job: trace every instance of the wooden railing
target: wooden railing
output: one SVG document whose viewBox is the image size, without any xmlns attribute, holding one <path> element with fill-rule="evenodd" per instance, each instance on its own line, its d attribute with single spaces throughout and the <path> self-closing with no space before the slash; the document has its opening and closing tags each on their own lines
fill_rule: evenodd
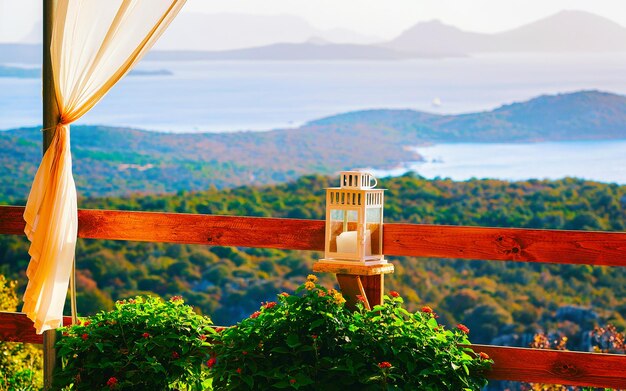
<svg viewBox="0 0 626 391">
<path fill-rule="evenodd" d="M 551 263 L 626 266 L 626 233 L 496 228 L 410 224 L 385 224 L 383 247 L 386 255 Z M 96 210 L 80 210 L 78 236 L 82 238 L 195 244 L 324 251 L 324 221 L 312 220 L 242 217 L 163 213 Z M 488 375 L 490 379 L 601 387 L 626 388 L 626 356 L 619 355 L 555 351 L 483 345 L 471 345 L 472 350 L 488 353 L 495 363 Z M 22 313 L 0 313 L 0 340 L 42 343 L 41 336 L 36 335 L 30 321 Z M 23 235 L 23 207 L 1 206 L 0 211 L 0 234 Z"/>
</svg>

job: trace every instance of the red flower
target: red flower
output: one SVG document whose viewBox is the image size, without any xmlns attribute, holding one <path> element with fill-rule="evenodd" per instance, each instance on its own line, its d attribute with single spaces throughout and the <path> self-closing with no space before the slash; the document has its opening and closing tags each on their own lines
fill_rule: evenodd
<svg viewBox="0 0 626 391">
<path fill-rule="evenodd" d="M 295 384 L 296 383 L 296 379 L 292 378 L 289 380 L 290 385 L 291 384 Z"/>
<path fill-rule="evenodd" d="M 470 331 L 469 328 L 462 324 L 458 324 L 457 327 L 459 330 L 466 334 L 469 334 Z"/>
<path fill-rule="evenodd" d="M 261 313 L 258 311 L 254 312 L 250 317 L 252 319 L 254 319 L 258 317 Z"/>
<path fill-rule="evenodd" d="M 87 340 L 88 339 L 88 335 L 89 334 L 85 333 L 81 335 L 81 337 L 83 340 Z"/>
<path fill-rule="evenodd" d="M 236 372 L 239 374 L 243 373 L 242 372 L 242 369 L 241 368 L 237 368 Z"/>
<path fill-rule="evenodd" d="M 247 355 L 249 353 L 246 351 L 242 351 L 243 356 L 244 355 Z"/>
<path fill-rule="evenodd" d="M 480 352 L 479 355 L 480 359 L 487 360 L 491 359 L 490 358 L 489 355 L 483 352 Z"/>
<path fill-rule="evenodd" d="M 149 338 L 150 336 L 150 334 L 146 332 L 145 331 L 142 335 L 143 338 Z"/>
<path fill-rule="evenodd" d="M 178 295 L 176 295 L 170 298 L 171 303 L 172 302 L 176 302 L 181 301 L 183 300 L 182 296 Z"/>
<path fill-rule="evenodd" d="M 216 363 L 216 359 L 215 357 L 211 357 L 207 362 L 206 365 L 210 368 L 212 368 Z"/>
<path fill-rule="evenodd" d="M 379 368 L 383 369 L 390 368 L 392 367 L 391 363 L 385 361 L 378 363 Z"/>
<path fill-rule="evenodd" d="M 66 337 L 70 335 L 67 331 L 65 331 L 61 334 L 65 337 Z"/>
<path fill-rule="evenodd" d="M 316 340 L 318 337 L 317 335 L 313 334 L 312 336 L 311 334 L 312 339 Z"/>
<path fill-rule="evenodd" d="M 425 306 L 421 308 L 421 312 L 428 313 L 433 313 L 433 312 L 432 308 L 428 306 Z"/>
<path fill-rule="evenodd" d="M 289 294 L 286 292 L 282 292 L 280 295 L 284 297 L 289 297 Z"/>
<path fill-rule="evenodd" d="M 136 300 L 134 299 L 129 299 L 128 302 L 130 304 L 135 304 L 136 302 Z"/>
<path fill-rule="evenodd" d="M 178 352 L 174 351 L 173 350 L 171 357 L 172 355 L 172 359 L 178 359 L 180 357 Z"/>
<path fill-rule="evenodd" d="M 389 293 L 391 297 L 392 297 L 396 298 L 400 296 L 400 294 L 396 291 L 390 291 Z"/>
<path fill-rule="evenodd" d="M 84 326 L 89 326 L 91 323 L 91 321 L 87 320 L 88 321 L 85 321 L 81 324 Z"/>
<path fill-rule="evenodd" d="M 198 337 L 201 341 L 205 341 L 207 338 L 207 336 L 205 335 L 201 335 Z"/>
<path fill-rule="evenodd" d="M 118 382 L 117 378 L 113 377 L 109 378 L 106 384 L 111 389 L 115 388 Z"/>
<path fill-rule="evenodd" d="M 274 307 L 278 303 L 274 302 L 268 302 L 263 305 L 263 308 L 268 309 L 270 309 Z"/>
<path fill-rule="evenodd" d="M 356 299 L 360 302 L 364 304 L 366 303 L 366 298 L 361 295 L 356 295 Z"/>
<path fill-rule="evenodd" d="M 225 327 L 216 327 L 215 330 L 215 332 L 220 333 L 225 330 Z"/>
</svg>

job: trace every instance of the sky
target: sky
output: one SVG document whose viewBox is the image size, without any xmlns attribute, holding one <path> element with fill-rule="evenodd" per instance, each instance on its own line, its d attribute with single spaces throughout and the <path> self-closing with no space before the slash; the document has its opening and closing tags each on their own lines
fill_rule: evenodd
<svg viewBox="0 0 626 391">
<path fill-rule="evenodd" d="M 368 35 L 378 36 L 382 38 L 392 38 L 419 21 L 437 19 L 469 31 L 494 32 L 505 30 L 539 19 L 565 9 L 584 10 L 606 17 L 626 26 L 626 0 L 621 0 L 188 0 L 182 12 L 270 14 L 289 14 L 299 16 L 307 20 L 314 26 L 321 29 L 344 28 Z M 30 31 L 37 20 L 41 19 L 41 0 L 0 0 L 0 42 L 17 42 Z"/>
</svg>

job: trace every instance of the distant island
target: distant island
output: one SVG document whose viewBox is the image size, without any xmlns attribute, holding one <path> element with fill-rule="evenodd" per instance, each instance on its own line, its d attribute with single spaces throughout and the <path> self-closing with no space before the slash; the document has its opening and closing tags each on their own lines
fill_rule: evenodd
<svg viewBox="0 0 626 391">
<path fill-rule="evenodd" d="M 6 66 L 0 65 L 0 78 L 9 78 L 32 79 L 41 79 L 41 68 L 37 67 L 36 68 L 28 67 Z M 167 69 L 147 70 L 136 69 L 129 72 L 128 76 L 170 76 L 174 73 Z"/>
<path fill-rule="evenodd" d="M 413 147 L 437 143 L 474 142 L 482 143 L 605 140 L 626 139 L 626 97 L 599 91 L 583 91 L 574 93 L 541 96 L 525 102 L 508 104 L 491 111 L 456 115 L 440 115 L 410 110 L 379 109 L 350 112 L 316 120 L 297 128 L 257 132 L 179 134 L 102 126 L 72 126 L 72 148 L 76 181 L 82 196 L 117 196 L 136 192 L 159 193 L 206 189 L 214 186 L 218 188 L 284 182 L 310 173 L 333 174 L 339 170 L 359 167 L 388 168 L 422 159 Z M 0 138 L 0 166 L 4 172 L 12 174 L 0 177 L 0 192 L 7 200 L 26 196 L 40 157 L 42 132 L 37 128 L 6 130 Z"/>
<path fill-rule="evenodd" d="M 583 11 L 570 10 L 560 12 L 525 25 L 495 33 L 481 33 L 465 31 L 437 20 L 418 22 L 391 40 L 374 42 L 369 38 L 342 33 L 343 39 L 333 41 L 331 37 L 338 34 L 330 34 L 325 40 L 323 32 L 302 25 L 302 21 L 268 15 L 264 17 L 255 16 L 253 22 L 271 31 L 266 31 L 268 39 L 255 40 L 246 21 L 250 16 L 228 15 L 230 35 L 248 37 L 248 46 L 235 49 L 206 50 L 201 34 L 215 34 L 215 16 L 199 14 L 189 16 L 189 23 L 183 27 L 176 27 L 164 37 L 166 50 L 153 50 L 147 54 L 145 61 L 362 61 L 366 60 L 393 61 L 421 58 L 457 57 L 485 53 L 575 53 L 626 52 L 626 28 L 607 18 Z M 0 63 L 14 63 L 18 58 L 20 63 L 40 63 L 42 50 L 39 44 L 0 44 Z M 192 50 L 188 45 L 181 51 L 175 43 L 185 39 L 196 43 Z M 292 38 L 283 38 L 292 31 L 301 39 L 295 43 Z M 347 37 L 352 37 L 353 41 L 346 41 Z M 281 23 L 285 23 L 282 29 L 278 28 Z"/>
</svg>

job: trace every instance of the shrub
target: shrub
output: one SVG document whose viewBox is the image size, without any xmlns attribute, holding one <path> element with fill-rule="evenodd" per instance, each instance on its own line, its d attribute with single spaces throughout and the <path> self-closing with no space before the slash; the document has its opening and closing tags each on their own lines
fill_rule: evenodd
<svg viewBox="0 0 626 391">
<path fill-rule="evenodd" d="M 477 356 L 469 349 L 458 346 L 469 343 L 464 325 L 454 330 L 447 330 L 437 323 L 435 314 L 427 306 L 417 313 L 410 313 L 402 307 L 403 299 L 394 291 L 391 297 L 386 296 L 383 304 L 368 311 L 359 303 L 356 311 L 350 312 L 342 305 L 345 301 L 339 292 L 316 285 L 316 276 L 309 276 L 308 281 L 296 291 L 296 295 L 280 294 L 277 302 L 266 302 L 260 309 L 234 327 L 223 330 L 216 335 L 210 364 L 213 372 L 213 386 L 215 390 L 284 388 L 338 390 L 354 389 L 457 390 L 478 390 L 487 383 L 482 373 L 492 362 L 485 353 Z"/>
<path fill-rule="evenodd" d="M 210 319 L 196 314 L 178 295 L 165 302 L 158 298 L 140 296 L 134 299 L 117 302 L 113 311 L 99 313 L 78 324 L 61 329 L 62 336 L 57 344 L 58 353 L 62 361 L 55 376 L 55 389 L 70 388 L 74 390 L 163 390 L 167 389 L 188 390 L 199 390 L 209 388 L 208 369 L 203 364 L 208 358 L 210 336 L 214 334 Z"/>
<path fill-rule="evenodd" d="M 43 379 L 42 375 L 43 363 L 41 348 L 35 345 L 10 342 L 0 342 L 0 390 L 21 390 L 25 391 L 38 390 L 43 386 Z M 14 281 L 7 281 L 3 275 L 0 275 L 0 311 L 16 311 L 18 303 L 18 299 L 15 290 L 17 283 Z"/>
</svg>

